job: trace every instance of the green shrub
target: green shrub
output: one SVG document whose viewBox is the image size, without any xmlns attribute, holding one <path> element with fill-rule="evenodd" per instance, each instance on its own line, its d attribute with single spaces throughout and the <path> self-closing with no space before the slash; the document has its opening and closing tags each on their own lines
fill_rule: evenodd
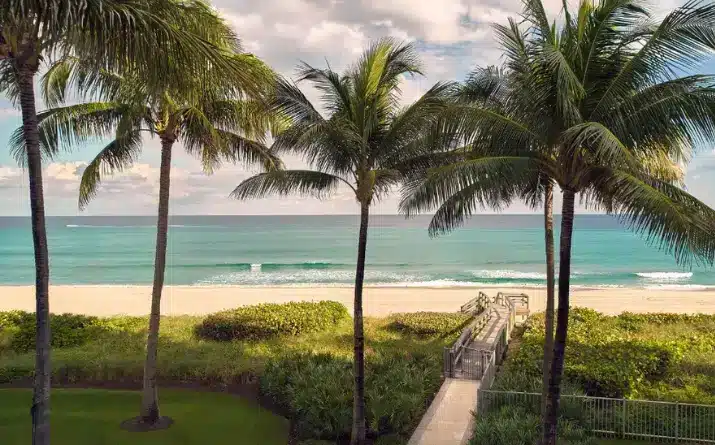
<svg viewBox="0 0 715 445">
<path fill-rule="evenodd" d="M 301 354 L 269 362 L 261 378 L 261 391 L 272 398 L 289 412 L 294 424 L 295 431 L 299 438 L 334 439 L 349 436 L 352 419 L 352 394 L 353 382 L 351 361 L 327 354 L 315 355 Z M 427 407 L 430 398 L 440 385 L 439 358 L 425 355 L 392 354 L 384 356 L 377 354 L 366 364 L 366 416 L 371 433 L 379 435 L 408 435 L 416 426 Z"/>
<path fill-rule="evenodd" d="M 51 346 L 57 348 L 74 347 L 84 345 L 95 336 L 107 328 L 104 320 L 96 317 L 74 314 L 50 314 Z M 36 317 L 34 313 L 20 311 L 0 312 L 0 351 L 9 350 L 20 353 L 35 349 L 36 325 Z"/>
<path fill-rule="evenodd" d="M 517 406 L 505 406 L 497 410 L 479 416 L 476 420 L 474 434 L 470 441 L 470 445 L 532 445 L 541 441 L 541 420 L 539 415 Z M 595 441 L 586 430 L 571 420 L 563 419 L 559 421 L 559 443 L 567 443 L 571 445 L 595 445 Z"/>
<path fill-rule="evenodd" d="M 645 396 L 659 400 L 679 400 L 683 402 L 704 403 L 710 399 L 715 380 L 707 377 L 712 374 L 712 365 L 695 367 L 691 363 L 715 363 L 715 315 L 657 314 L 640 314 L 624 313 L 618 316 L 608 316 L 589 309 L 571 308 L 564 372 L 566 381 L 578 387 L 582 393 L 594 396 L 636 398 Z M 495 387 L 504 390 L 531 391 L 540 392 L 541 367 L 543 354 L 544 322 L 543 314 L 535 314 L 526 324 L 518 349 L 511 352 L 495 382 Z"/>
<path fill-rule="evenodd" d="M 209 315 L 195 328 L 195 332 L 198 337 L 209 340 L 221 341 L 244 340 L 256 340 L 265 339 L 281 335 L 297 335 L 306 333 L 323 331 L 349 317 L 346 307 L 337 302 L 329 301 L 320 302 L 293 302 L 282 304 L 269 303 L 242 307 Z"/>
<path fill-rule="evenodd" d="M 414 313 L 402 313 L 394 314 L 390 317 L 392 321 L 389 325 L 390 330 L 411 334 L 421 337 L 440 337 L 447 336 L 459 331 L 464 328 L 471 318 L 470 314 L 456 313 L 432 312 L 416 312 Z"/>
</svg>

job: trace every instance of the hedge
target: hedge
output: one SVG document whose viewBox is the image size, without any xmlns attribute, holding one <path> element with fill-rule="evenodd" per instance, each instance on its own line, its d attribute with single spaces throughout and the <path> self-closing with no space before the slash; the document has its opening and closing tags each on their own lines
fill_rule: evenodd
<svg viewBox="0 0 715 445">
<path fill-rule="evenodd" d="M 262 393 L 272 398 L 290 414 L 298 439 L 324 439 L 333 440 L 349 436 L 352 422 L 352 362 L 348 359 L 327 354 L 313 355 L 300 354 L 269 362 L 260 380 Z M 400 435 L 407 437 L 416 426 L 440 384 L 440 357 L 420 354 L 390 354 L 369 356 L 366 366 L 366 414 L 370 436 Z"/>
<path fill-rule="evenodd" d="M 283 304 L 269 303 L 242 307 L 209 315 L 195 327 L 195 333 L 199 338 L 217 341 L 248 340 L 260 340 L 282 335 L 294 336 L 307 333 L 324 331 L 349 317 L 348 311 L 342 304 L 332 301 L 322 301 L 318 302 L 291 302 Z"/>
<path fill-rule="evenodd" d="M 579 387 L 582 392 L 592 396 L 638 398 L 714 404 L 715 377 L 709 369 L 715 362 L 715 315 L 647 314 L 624 313 L 618 316 L 608 316 L 590 309 L 571 308 L 564 374 L 568 382 Z M 536 389 L 532 382 L 540 380 L 543 353 L 544 323 L 543 314 L 537 314 L 528 320 L 518 349 L 510 354 L 496 382 L 497 387 L 507 390 L 529 391 Z M 509 386 L 499 382 L 511 382 Z"/>
<path fill-rule="evenodd" d="M 430 312 L 417 312 L 413 313 L 400 313 L 394 314 L 390 317 L 392 321 L 389 325 L 389 329 L 395 331 L 415 335 L 421 337 L 440 337 L 447 336 L 459 331 L 464 328 L 471 318 L 470 314 L 456 313 Z"/>
<path fill-rule="evenodd" d="M 134 326 L 138 323 L 144 323 L 142 319 L 137 317 L 126 317 L 104 318 L 75 314 L 50 314 L 51 344 L 52 348 L 64 348 L 82 346 L 102 332 L 117 330 L 121 330 L 128 326 Z M 0 312 L 0 352 L 7 350 L 19 353 L 35 350 L 36 326 L 36 313 L 21 311 L 11 311 L 9 312 Z"/>
</svg>

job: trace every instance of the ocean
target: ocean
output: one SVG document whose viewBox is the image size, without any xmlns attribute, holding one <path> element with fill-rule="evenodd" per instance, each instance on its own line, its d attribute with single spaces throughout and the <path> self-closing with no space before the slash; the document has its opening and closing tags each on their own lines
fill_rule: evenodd
<svg viewBox="0 0 715 445">
<path fill-rule="evenodd" d="M 175 216 L 170 219 L 166 280 L 168 285 L 240 285 L 263 286 L 349 285 L 353 282 L 356 256 L 358 216 Z M 543 236 L 543 218 L 539 215 L 502 215 L 477 216 L 451 234 L 430 238 L 427 232 L 428 216 L 406 220 L 400 216 L 375 215 L 371 217 L 367 257 L 366 282 L 372 285 L 400 286 L 541 286 L 545 284 Z M 156 217 L 108 217 L 49 217 L 47 223 L 51 265 L 51 284 L 118 285 L 147 284 L 152 282 Z M 572 283 L 577 286 L 596 287 L 641 287 L 692 289 L 715 287 L 715 269 L 707 267 L 682 268 L 669 256 L 626 230 L 613 218 L 600 215 L 579 215 L 576 220 L 573 246 Z M 32 244 L 29 218 L 0 216 L 0 285 L 34 284 Z"/>
</svg>

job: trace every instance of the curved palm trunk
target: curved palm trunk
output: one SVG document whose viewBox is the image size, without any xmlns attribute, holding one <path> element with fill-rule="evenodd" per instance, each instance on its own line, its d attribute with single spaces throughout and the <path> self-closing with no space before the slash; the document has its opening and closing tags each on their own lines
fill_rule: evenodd
<svg viewBox="0 0 715 445">
<path fill-rule="evenodd" d="M 563 194 L 563 200 L 560 242 L 560 261 L 557 317 L 553 353 L 553 359 L 551 365 L 549 385 L 549 391 L 543 428 L 544 440 L 544 445 L 556 445 L 557 425 L 561 384 L 562 378 L 568 325 L 569 307 L 571 248 L 573 228 L 575 192 L 566 189 Z"/>
<path fill-rule="evenodd" d="M 354 388 L 353 422 L 350 445 L 364 445 L 366 436 L 365 399 L 365 376 L 363 316 L 362 299 L 367 239 L 369 216 L 369 204 L 361 204 L 361 213 L 359 233 L 358 255 L 354 295 Z"/>
<path fill-rule="evenodd" d="M 545 331 L 544 354 L 542 372 L 543 377 L 542 384 L 542 420 L 545 420 L 546 412 L 546 402 L 548 395 L 549 380 L 551 363 L 553 355 L 554 329 L 555 289 L 554 277 L 555 273 L 554 254 L 553 211 L 553 184 L 549 181 L 546 186 L 544 201 L 544 219 L 545 239 L 547 288 L 545 318 Z"/>
<path fill-rule="evenodd" d="M 35 105 L 34 80 L 34 69 L 22 67 L 18 74 L 23 125 L 27 156 L 27 166 L 29 178 L 31 217 L 36 275 L 36 361 L 33 396 L 33 402 L 31 410 L 32 420 L 32 445 L 49 445 L 50 441 L 49 405 L 51 369 L 50 364 L 50 343 L 51 337 L 49 319 L 49 264 L 45 220 L 41 154 L 40 150 L 38 122 Z"/>
<path fill-rule="evenodd" d="M 156 245 L 154 278 L 147 344 L 147 353 L 144 370 L 141 416 L 143 423 L 154 424 L 159 418 L 158 391 L 156 379 L 158 342 L 160 323 L 160 314 L 161 298 L 164 280 L 167 244 L 170 183 L 171 152 L 174 140 L 162 139 L 159 198 Z"/>
</svg>

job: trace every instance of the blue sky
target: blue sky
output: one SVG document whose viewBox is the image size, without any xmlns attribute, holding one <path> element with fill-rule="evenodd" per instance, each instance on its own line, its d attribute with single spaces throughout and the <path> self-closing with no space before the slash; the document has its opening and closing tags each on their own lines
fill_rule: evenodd
<svg viewBox="0 0 715 445">
<path fill-rule="evenodd" d="M 321 66 L 328 60 L 333 68 L 342 69 L 356 57 L 371 39 L 386 35 L 405 40 L 417 40 L 427 76 L 404 83 L 403 100 L 409 103 L 438 80 L 461 79 L 473 66 L 499 63 L 499 52 L 489 25 L 494 21 L 504 23 L 507 17 L 516 16 L 520 8 L 521 0 L 443 0 L 436 2 L 424 0 L 265 0 L 258 2 L 247 0 L 213 0 L 214 4 L 235 27 L 246 49 L 264 59 L 283 75 L 290 75 L 300 60 Z M 322 202 L 308 198 L 276 198 L 247 202 L 230 201 L 227 196 L 238 183 L 252 173 L 239 166 L 226 166 L 211 176 L 204 175 L 197 161 L 184 153 L 179 146 L 173 158 L 171 211 L 175 214 L 353 214 L 359 209 L 347 190 L 341 190 L 331 199 Z M 155 214 L 159 156 L 157 141 L 146 140 L 144 154 L 131 170 L 105 179 L 98 195 L 83 214 Z M 45 166 L 46 206 L 49 215 L 79 215 L 76 203 L 79 178 L 83 167 L 103 145 L 99 142 L 82 147 Z M 8 137 L 20 123 L 20 114 L 5 100 L 0 97 L 0 216 L 29 214 L 25 174 L 18 168 L 5 147 Z M 687 185 L 690 192 L 710 205 L 715 207 L 715 146 L 702 147 L 688 168 Z M 375 211 L 379 213 L 396 213 L 398 196 L 391 196 L 378 205 Z M 543 0 L 548 10 L 555 18 L 561 6 L 561 0 Z M 679 5 L 680 0 L 659 0 L 656 4 L 663 11 Z M 529 211 L 523 204 L 515 204 L 506 211 L 520 213 Z M 715 74 L 715 62 L 709 62 L 698 71 Z M 288 166 L 302 166 L 300 159 L 289 158 Z M 315 91 L 305 90 L 308 97 L 317 98 Z"/>
</svg>

